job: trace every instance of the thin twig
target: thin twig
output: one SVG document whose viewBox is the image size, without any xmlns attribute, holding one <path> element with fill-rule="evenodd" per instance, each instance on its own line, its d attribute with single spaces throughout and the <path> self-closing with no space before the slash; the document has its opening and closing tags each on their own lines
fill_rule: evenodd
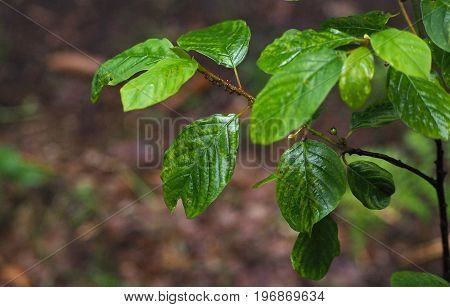
<svg viewBox="0 0 450 307">
<path fill-rule="evenodd" d="M 355 154 L 361 156 L 366 156 L 375 158 L 383 160 L 391 164 L 396 166 L 407 170 L 417 175 L 425 180 L 433 186 L 437 185 L 436 184 L 436 180 L 433 178 L 425 174 L 421 171 L 405 163 L 398 159 L 396 159 L 385 154 L 373 152 L 368 151 L 357 148 L 352 148 L 344 150 L 342 154 L 347 154 L 351 155 Z"/>
<path fill-rule="evenodd" d="M 412 22 L 408 14 L 404 4 L 403 2 L 407 0 L 398 0 L 398 3 L 400 7 L 402 14 L 404 17 L 406 21 L 411 32 L 417 35 L 417 34 L 414 27 Z"/>
<path fill-rule="evenodd" d="M 348 154 L 351 155 L 355 154 L 361 156 L 366 156 L 375 158 L 383 160 L 391 164 L 396 166 L 407 170 L 417 175 L 425 180 L 429 183 L 435 188 L 437 181 L 433 178 L 427 175 L 421 171 L 405 163 L 400 160 L 396 159 L 385 154 L 367 151 L 359 148 L 350 148 L 343 142 L 333 140 L 321 132 L 311 128 L 308 128 L 313 134 L 325 141 L 337 147 L 342 151 L 342 155 Z"/>
<path fill-rule="evenodd" d="M 205 76 L 205 78 L 215 85 L 225 88 L 228 92 L 236 94 L 245 97 L 248 101 L 250 106 L 254 103 L 255 99 L 256 98 L 241 88 L 239 88 L 229 82 L 225 80 L 224 80 L 215 74 L 211 72 L 202 66 L 200 64 L 197 70 Z"/>
</svg>

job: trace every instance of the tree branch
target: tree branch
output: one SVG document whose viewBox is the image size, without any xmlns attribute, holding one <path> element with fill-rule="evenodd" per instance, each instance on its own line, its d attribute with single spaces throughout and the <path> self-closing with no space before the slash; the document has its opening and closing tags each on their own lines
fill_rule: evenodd
<svg viewBox="0 0 450 307">
<path fill-rule="evenodd" d="M 199 64 L 198 71 L 205 76 L 205 78 L 213 84 L 223 88 L 229 92 L 232 93 L 245 97 L 248 101 L 250 106 L 254 103 L 255 99 L 256 98 L 241 88 L 237 87 L 229 82 L 229 81 L 224 80 L 215 74 L 209 71 L 205 68 Z"/>
<path fill-rule="evenodd" d="M 347 154 L 351 155 L 355 154 L 361 156 L 366 156 L 375 158 L 383 160 L 391 164 L 396 166 L 407 170 L 417 175 L 425 180 L 433 186 L 437 185 L 436 184 L 436 180 L 433 178 L 425 174 L 419 170 L 403 162 L 402 161 L 381 153 L 372 152 L 364 150 L 357 148 L 350 148 L 352 149 L 347 149 L 341 154 Z"/>
<path fill-rule="evenodd" d="M 449 243 L 448 234 L 449 232 L 447 218 L 447 206 L 445 196 L 445 181 L 446 173 L 444 163 L 444 152 L 442 142 L 441 140 L 435 140 L 436 146 L 436 180 L 435 188 L 437 193 L 439 207 L 440 223 L 441 238 L 443 250 L 443 275 L 446 280 L 450 282 L 450 258 Z"/>
</svg>

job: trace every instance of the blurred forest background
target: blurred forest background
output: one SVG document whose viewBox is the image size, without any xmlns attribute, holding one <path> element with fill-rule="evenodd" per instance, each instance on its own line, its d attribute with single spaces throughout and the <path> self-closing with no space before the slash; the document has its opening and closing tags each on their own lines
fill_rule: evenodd
<svg viewBox="0 0 450 307">
<path fill-rule="evenodd" d="M 323 19 L 377 9 L 398 13 L 397 1 L 336 0 L 287 2 L 280 0 L 239 1 L 117 0 L 32 1 L 8 0 L 13 9 L 0 2 L 0 284 L 23 286 L 300 286 L 308 285 L 343 286 L 388 286 L 390 273 L 400 269 L 418 269 L 390 249 L 398 252 L 430 272 L 441 273 L 436 199 L 434 193 L 422 180 L 402 170 L 386 166 L 393 174 L 398 188 L 390 207 L 380 212 L 368 211 L 348 193 L 337 210 L 342 253 L 333 263 L 329 274 L 319 282 L 300 280 L 291 267 L 289 257 L 296 235 L 281 217 L 276 204 L 274 183 L 252 190 L 252 184 L 268 175 L 267 169 L 274 169 L 275 163 L 249 169 L 240 161 L 230 184 L 209 209 L 195 220 L 187 220 L 180 205 L 172 216 L 163 204 L 158 167 L 137 168 L 142 140 L 137 128 L 138 118 L 158 120 L 183 116 L 195 119 L 215 113 L 238 112 L 245 107 L 246 101 L 212 86 L 200 76 L 195 77 L 164 105 L 128 113 L 122 113 L 118 87 L 105 90 L 97 106 L 89 103 L 90 79 L 100 62 L 150 37 L 166 37 L 173 41 L 182 33 L 227 19 L 245 19 L 253 32 L 249 54 L 240 67 L 241 81 L 250 92 L 257 93 L 269 78 L 254 65 L 264 46 L 290 28 L 317 28 Z M 434 143 L 418 135 L 409 133 L 401 123 L 394 123 L 380 129 L 356 131 L 351 139 L 351 145 L 375 149 L 410 162 L 429 173 L 433 171 Z M 325 131 L 334 125 L 342 135 L 347 132 L 351 114 L 335 90 L 326 102 L 326 109 L 316 123 L 316 127 Z M 197 56 L 208 68 L 233 81 L 232 74 Z M 254 145 L 256 167 L 268 149 Z M 383 67 L 382 62 L 373 88 L 383 88 Z M 404 21 L 398 16 L 391 24 L 404 27 Z M 287 140 L 276 145 L 286 149 Z M 378 89 L 376 96 L 383 97 L 384 93 Z M 60 39 L 43 28 L 59 35 Z M 162 155 L 162 150 L 152 155 Z"/>
</svg>

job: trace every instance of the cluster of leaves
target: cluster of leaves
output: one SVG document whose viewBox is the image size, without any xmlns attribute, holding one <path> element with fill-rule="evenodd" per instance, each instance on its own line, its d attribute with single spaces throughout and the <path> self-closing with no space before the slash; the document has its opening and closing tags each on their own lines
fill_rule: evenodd
<svg viewBox="0 0 450 307">
<path fill-rule="evenodd" d="M 389 65 L 387 88 L 388 95 L 384 100 L 352 115 L 351 129 L 379 127 L 399 119 L 413 130 L 431 138 L 447 140 L 450 121 L 449 95 L 444 89 L 449 79 L 437 80 L 431 70 L 433 60 L 444 76 L 448 76 L 448 0 L 423 1 L 423 10 L 426 28 L 431 40 L 425 41 L 409 32 L 388 27 L 387 23 L 394 15 L 376 10 L 365 14 L 331 19 L 324 22 L 320 30 L 288 30 L 264 49 L 257 62 L 258 67 L 271 76 L 252 104 L 250 131 L 252 141 L 259 144 L 270 144 L 288 136 L 291 132 L 309 126 L 317 116 L 319 108 L 333 87 L 338 83 L 342 100 L 353 110 L 364 107 L 371 92 L 371 81 L 375 73 L 374 57 L 378 57 Z M 302 139 L 286 151 L 280 159 L 277 171 L 262 183 L 275 180 L 278 205 L 284 218 L 299 235 L 291 254 L 292 266 L 302 277 L 317 280 L 324 277 L 334 257 L 339 255 L 338 227 L 331 216 L 349 185 L 354 196 L 367 208 L 376 210 L 386 208 L 395 189 L 391 173 L 372 162 L 355 161 L 347 165 L 331 147 L 317 141 Z M 92 102 L 96 101 L 104 85 L 116 85 L 133 77 L 139 72 L 144 72 L 124 85 L 120 91 L 125 111 L 144 108 L 155 104 L 173 95 L 197 70 L 206 71 L 196 60 L 188 55 L 187 51 L 196 51 L 224 67 L 236 69 L 246 56 L 250 40 L 250 30 L 243 20 L 232 20 L 190 32 L 179 37 L 175 48 L 167 39 L 150 39 L 127 50 L 102 64 L 95 75 L 92 84 Z M 168 208 L 172 211 L 180 198 L 188 218 L 194 218 L 205 210 L 219 195 L 230 180 L 234 170 L 239 140 L 239 115 L 233 114 L 227 115 L 217 114 L 194 122 L 184 127 L 164 156 L 162 175 L 164 198 Z M 429 10 L 428 5 L 441 5 L 440 10 Z M 446 18 L 440 17 L 444 8 Z"/>
</svg>

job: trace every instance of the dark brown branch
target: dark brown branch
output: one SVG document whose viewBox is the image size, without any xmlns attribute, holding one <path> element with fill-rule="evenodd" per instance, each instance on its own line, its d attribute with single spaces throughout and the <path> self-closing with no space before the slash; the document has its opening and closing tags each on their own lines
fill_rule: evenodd
<svg viewBox="0 0 450 307">
<path fill-rule="evenodd" d="M 255 99 L 256 98 L 241 88 L 237 87 L 229 82 L 225 80 L 224 80 L 215 74 L 209 71 L 205 68 L 199 64 L 198 71 L 204 75 L 206 79 L 215 85 L 222 87 L 229 92 L 232 93 L 245 97 L 248 101 L 250 106 L 254 103 Z"/>
<path fill-rule="evenodd" d="M 384 154 L 374 152 L 366 151 L 361 149 L 355 148 L 351 149 L 347 149 L 341 154 L 348 154 L 350 155 L 355 154 L 361 156 L 366 156 L 375 158 L 383 160 L 388 162 L 393 165 L 397 166 L 397 167 L 405 169 L 417 175 L 425 180 L 435 187 L 437 181 L 433 178 L 425 174 L 419 170 L 405 163 L 400 160 L 396 159 Z"/>
<path fill-rule="evenodd" d="M 449 233 L 447 215 L 447 206 L 445 196 L 445 181 L 446 173 L 444 163 L 444 154 L 442 142 L 441 140 L 436 140 L 436 162 L 435 160 L 436 168 L 436 181 L 435 188 L 437 193 L 439 208 L 441 237 L 443 250 L 443 275 L 446 280 L 450 282 L 450 256 L 448 234 Z"/>
</svg>

